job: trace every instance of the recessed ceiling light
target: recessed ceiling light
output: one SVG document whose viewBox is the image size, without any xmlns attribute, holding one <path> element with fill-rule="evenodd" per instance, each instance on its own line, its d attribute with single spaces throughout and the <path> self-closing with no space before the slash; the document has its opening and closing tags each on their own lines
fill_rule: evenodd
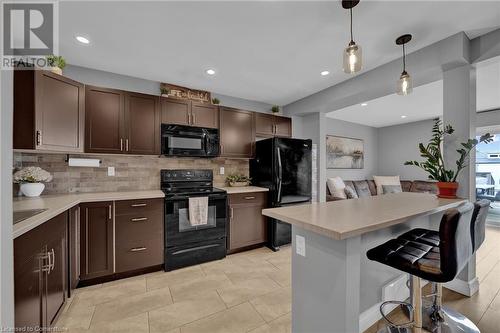
<svg viewBox="0 0 500 333">
<path fill-rule="evenodd" d="M 367 106 L 369 104 L 367 103 L 361 103 L 361 106 Z"/>
<path fill-rule="evenodd" d="M 322 71 L 320 74 L 323 76 L 329 75 L 331 73 L 329 71 L 325 70 L 326 71 Z"/>
<path fill-rule="evenodd" d="M 81 36 L 76 36 L 76 38 L 75 36 L 76 40 L 83 44 L 89 44 L 90 42 L 88 38 Z"/>
<path fill-rule="evenodd" d="M 402 115 L 401 118 L 403 119 L 408 117 L 406 115 Z"/>
<path fill-rule="evenodd" d="M 215 74 L 215 70 L 213 69 L 207 69 L 206 72 L 208 75 L 214 75 Z"/>
</svg>

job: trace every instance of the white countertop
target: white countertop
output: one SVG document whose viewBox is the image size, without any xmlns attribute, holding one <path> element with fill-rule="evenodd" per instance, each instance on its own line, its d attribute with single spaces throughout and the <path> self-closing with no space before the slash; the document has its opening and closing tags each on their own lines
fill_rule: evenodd
<svg viewBox="0 0 500 333">
<path fill-rule="evenodd" d="M 261 212 L 266 215 L 334 239 L 340 240 L 349 238 L 404 222 L 412 218 L 436 213 L 458 206 L 467 201 L 463 199 L 443 199 L 431 194 L 403 192 L 405 193 L 389 194 L 355 199 L 343 200 L 321 203 L 315 203 L 286 207 L 265 209 Z"/>
<path fill-rule="evenodd" d="M 31 230 L 61 213 L 81 203 L 90 202 L 124 200 L 159 198 L 164 198 L 164 193 L 160 190 L 149 190 L 147 191 L 108 192 L 83 193 L 52 195 L 47 195 L 34 198 L 22 197 L 13 198 L 13 210 L 16 211 L 36 209 L 48 209 L 40 213 L 18 223 L 13 226 L 13 239 Z"/>
<path fill-rule="evenodd" d="M 223 190 L 224 190 L 229 194 L 249 193 L 260 192 L 266 192 L 270 190 L 267 188 L 260 187 L 254 186 L 245 186 L 243 187 L 216 187 Z"/>
</svg>

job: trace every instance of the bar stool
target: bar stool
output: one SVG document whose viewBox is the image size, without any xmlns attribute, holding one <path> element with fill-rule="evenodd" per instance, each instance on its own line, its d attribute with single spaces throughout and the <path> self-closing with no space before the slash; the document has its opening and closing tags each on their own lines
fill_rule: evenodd
<svg viewBox="0 0 500 333">
<path fill-rule="evenodd" d="M 388 328 L 379 332 L 422 332 L 421 279 L 438 283 L 443 283 L 451 281 L 457 276 L 473 255 L 470 227 L 470 221 L 467 214 L 472 213 L 473 204 L 467 203 L 458 208 L 448 210 L 442 217 L 439 230 L 439 247 L 404 239 L 392 239 L 383 244 L 371 249 L 367 253 L 368 259 L 379 262 L 410 274 L 412 283 L 411 303 L 388 301 L 383 303 L 380 307 L 381 314 L 388 323 Z M 402 324 L 393 323 L 384 312 L 384 308 L 390 304 L 400 305 L 407 308 L 410 315 L 410 320 Z M 480 332 L 468 318 L 466 328 L 470 326 L 473 330 L 464 330 L 456 332 Z M 445 328 L 439 332 L 447 332 Z"/>
</svg>

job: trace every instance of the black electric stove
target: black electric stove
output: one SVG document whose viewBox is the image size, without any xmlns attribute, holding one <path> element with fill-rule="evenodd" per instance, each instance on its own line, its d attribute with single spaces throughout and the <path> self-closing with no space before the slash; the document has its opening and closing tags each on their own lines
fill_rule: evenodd
<svg viewBox="0 0 500 333">
<path fill-rule="evenodd" d="M 223 190 L 213 187 L 213 170 L 184 170 L 161 170 L 161 188 L 165 195 L 165 215 L 164 219 L 165 231 L 165 267 L 166 271 L 210 261 L 225 258 L 226 252 L 227 193 Z M 189 219 L 189 199 L 193 197 L 208 197 L 208 216 L 207 223 L 203 225 L 192 225 Z"/>
</svg>

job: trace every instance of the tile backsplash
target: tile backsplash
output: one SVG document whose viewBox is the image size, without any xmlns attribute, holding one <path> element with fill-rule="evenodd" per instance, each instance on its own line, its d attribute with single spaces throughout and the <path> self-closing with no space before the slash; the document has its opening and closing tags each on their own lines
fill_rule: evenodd
<svg viewBox="0 0 500 333">
<path fill-rule="evenodd" d="M 53 176 L 52 182 L 46 184 L 45 194 L 54 194 L 84 192 L 121 191 L 134 190 L 148 190 L 160 188 L 160 169 L 213 169 L 215 186 L 225 186 L 225 176 L 235 173 L 249 174 L 249 161 L 245 159 L 234 159 L 218 158 L 214 159 L 196 158 L 179 158 L 151 156 L 92 155 L 70 155 L 71 157 L 94 158 L 101 160 L 100 167 L 69 167 L 66 161 L 67 154 L 29 153 L 15 152 L 14 157 L 14 168 L 18 168 L 30 166 L 38 166 L 50 172 Z M 107 176 L 107 167 L 115 167 L 115 176 Z M 219 175 L 220 166 L 225 168 L 225 175 Z M 15 188 L 14 193 L 18 193 Z"/>
</svg>

